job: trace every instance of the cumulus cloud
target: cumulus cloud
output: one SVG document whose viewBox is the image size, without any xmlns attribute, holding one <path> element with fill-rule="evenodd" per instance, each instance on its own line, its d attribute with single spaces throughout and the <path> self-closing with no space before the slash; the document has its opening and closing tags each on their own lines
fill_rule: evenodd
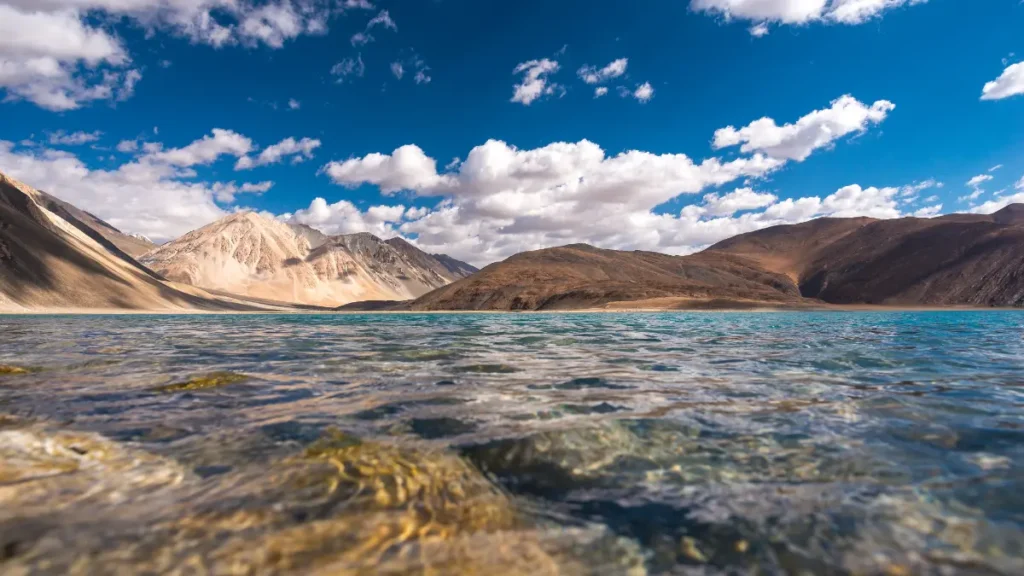
<svg viewBox="0 0 1024 576">
<path fill-rule="evenodd" d="M 46 109 L 59 111 L 76 109 L 93 100 L 122 100 L 131 96 L 142 74 L 131 66 L 131 58 L 122 40 L 102 23 L 120 21 L 142 28 L 149 34 L 165 32 L 186 38 L 193 42 L 219 47 L 233 44 L 279 48 L 287 41 L 304 34 L 326 33 L 328 19 L 338 10 L 334 0 L 268 0 L 264 2 L 241 2 L 237 0 L 5 0 L 0 5 L 0 90 L 6 91 L 7 98 L 26 100 Z"/>
<path fill-rule="evenodd" d="M 767 33 L 766 23 L 798 25 L 820 22 L 839 24 L 859 24 L 880 16 L 886 11 L 906 5 L 926 4 L 927 0 L 691 0 L 690 6 L 692 10 L 720 16 L 730 19 L 753 21 L 759 24 L 750 30 L 756 37 Z"/>
<path fill-rule="evenodd" d="M 292 156 L 292 163 L 298 163 L 312 158 L 314 150 L 320 147 L 321 143 L 318 139 L 304 138 L 299 140 L 289 137 L 276 144 L 267 147 L 254 158 L 247 156 L 240 157 L 235 166 L 235 170 L 244 170 L 266 165 L 279 163 L 286 157 Z"/>
<path fill-rule="evenodd" d="M 322 172 L 326 173 L 335 183 L 349 187 L 355 187 L 365 183 L 377 185 L 384 194 L 390 194 L 403 190 L 430 190 L 439 185 L 445 179 L 437 173 L 435 160 L 427 156 L 417 145 L 407 145 L 396 149 L 391 155 L 375 153 L 361 158 L 355 158 L 340 162 L 331 162 L 322 168 Z"/>
<path fill-rule="evenodd" d="M 981 100 L 998 100 L 1024 94 L 1024 62 L 1021 62 L 1007 66 L 1000 76 L 995 80 L 986 83 L 983 87 Z"/>
<path fill-rule="evenodd" d="M 646 82 L 636 87 L 632 94 L 634 98 L 642 103 L 645 103 L 651 100 L 654 96 L 655 91 L 649 82 Z"/>
<path fill-rule="evenodd" d="M 881 123 L 896 106 L 887 100 L 878 100 L 869 107 L 849 95 L 844 95 L 831 103 L 829 108 L 811 112 L 794 123 L 780 126 L 771 118 L 761 118 L 739 129 L 731 126 L 717 130 L 714 135 L 713 148 L 719 149 L 740 145 L 741 152 L 747 153 L 755 151 L 763 152 L 774 158 L 802 161 L 808 157 L 814 150 L 832 145 L 835 141 L 850 134 L 864 133 L 871 125 Z"/>
<path fill-rule="evenodd" d="M 62 130 L 59 130 L 48 135 L 48 142 L 52 145 L 76 146 L 98 141 L 103 134 L 101 131 L 87 132 L 80 131 L 72 133 L 68 133 Z"/>
<path fill-rule="evenodd" d="M 288 100 L 288 106 L 290 110 L 297 110 L 301 108 L 301 102 L 293 98 Z"/>
<path fill-rule="evenodd" d="M 437 161 L 416 145 L 406 145 L 389 154 L 377 153 L 328 164 L 321 170 L 336 183 L 348 187 L 377 185 L 385 195 L 403 192 L 428 199 L 434 206 L 389 222 L 389 226 L 427 251 L 448 253 L 476 264 L 485 264 L 521 251 L 585 241 L 605 248 L 653 250 L 683 254 L 739 233 L 826 215 L 888 218 L 903 215 L 900 206 L 901 192 L 910 187 L 924 189 L 923 182 L 901 187 L 847 186 L 826 195 L 780 200 L 772 193 L 756 191 L 756 182 L 794 160 L 785 155 L 774 156 L 756 149 L 729 160 L 714 157 L 696 161 L 684 154 L 657 154 L 634 149 L 610 154 L 592 141 L 558 142 L 531 149 L 521 149 L 498 140 L 490 140 L 470 150 L 463 160 L 453 160 L 439 173 Z M 335 211 L 325 211 L 326 203 L 317 210 L 325 227 L 337 219 L 345 229 L 354 229 L 364 216 L 343 204 Z M 689 194 L 702 194 L 703 201 L 672 214 L 664 210 L 668 203 Z M 713 192 L 716 187 L 744 183 L 728 192 Z"/>
<path fill-rule="evenodd" d="M 12 143 L 0 141 L 0 165 L 10 175 L 99 216 L 125 232 L 142 234 L 158 242 L 171 239 L 226 215 L 226 211 L 215 203 L 213 186 L 181 180 L 179 171 L 172 166 L 158 161 L 141 159 L 126 163 L 113 170 L 93 170 L 73 154 L 51 150 L 34 150 L 16 149 Z"/>
<path fill-rule="evenodd" d="M 594 98 L 599 98 L 607 94 L 608 93 L 608 89 L 609 88 L 601 86 L 603 87 L 599 87 L 595 88 Z"/>
<path fill-rule="evenodd" d="M 8 174 L 99 216 L 125 232 L 142 234 L 158 242 L 169 240 L 221 218 L 237 207 L 232 205 L 239 194 L 261 195 L 273 187 L 274 182 L 201 182 L 197 170 L 226 158 L 242 158 L 254 149 L 250 138 L 229 130 L 213 129 L 210 134 L 181 147 L 166 147 L 162 143 L 126 140 L 117 145 L 120 151 L 135 153 L 134 157 L 111 169 L 92 169 L 75 154 L 51 148 L 27 147 L 0 140 L 0 166 Z M 264 150 L 255 161 L 270 163 L 289 155 L 309 157 L 319 141 L 288 139 Z"/>
<path fill-rule="evenodd" d="M 586 84 L 600 84 L 612 79 L 620 77 L 626 72 L 628 65 L 628 58 L 620 58 L 599 69 L 595 66 L 585 65 L 578 70 L 577 74 Z"/>
<path fill-rule="evenodd" d="M 329 205 L 325 199 L 318 197 L 311 202 L 308 208 L 281 215 L 280 218 L 288 222 L 308 225 L 330 235 L 368 232 L 377 236 L 387 238 L 399 235 L 397 228 L 402 222 L 426 214 L 424 209 L 407 208 L 402 205 L 390 206 L 384 205 L 372 206 L 364 212 L 349 201 L 342 200 Z"/>
<path fill-rule="evenodd" d="M 400 62 L 392 62 L 390 66 L 391 71 L 394 76 L 399 80 L 401 80 L 405 72 L 403 64 Z"/>
<path fill-rule="evenodd" d="M 122 140 L 116 145 L 116 150 L 123 153 L 132 153 L 138 151 L 140 147 L 139 140 Z"/>
<path fill-rule="evenodd" d="M 704 195 L 703 213 L 712 216 L 731 216 L 737 212 L 766 207 L 775 203 L 778 197 L 769 193 L 759 193 L 750 188 L 740 188 L 723 195 L 715 193 Z"/>
<path fill-rule="evenodd" d="M 523 74 L 522 81 L 514 86 L 514 94 L 510 101 L 526 105 L 529 105 L 540 97 L 553 94 L 562 88 L 557 84 L 549 81 L 549 77 L 559 70 L 558 62 L 546 58 L 539 60 L 533 60 L 519 64 L 514 70 L 513 74 Z"/>
<path fill-rule="evenodd" d="M 252 140 L 233 131 L 221 129 L 214 129 L 211 134 L 184 147 L 150 152 L 142 158 L 147 161 L 158 162 L 180 167 L 189 167 L 197 165 L 207 165 L 213 162 L 223 155 L 241 157 L 249 153 L 253 147 Z"/>
<path fill-rule="evenodd" d="M 1008 195 L 998 195 L 993 199 L 971 208 L 969 212 L 981 214 L 990 214 L 998 211 L 1012 204 L 1024 203 L 1024 186 L 1022 186 L 1020 181 L 1017 187 L 1018 192 Z"/>
</svg>

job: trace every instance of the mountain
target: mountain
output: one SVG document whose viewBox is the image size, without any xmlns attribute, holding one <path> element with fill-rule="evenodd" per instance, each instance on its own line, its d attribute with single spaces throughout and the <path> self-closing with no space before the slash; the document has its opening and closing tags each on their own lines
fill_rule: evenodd
<svg viewBox="0 0 1024 576">
<path fill-rule="evenodd" d="M 600 249 L 582 243 L 518 254 L 502 262 L 488 266 L 476 274 L 430 293 L 410 303 L 408 307 L 415 310 L 543 310 L 597 307 L 614 302 L 637 302 L 660 308 L 670 300 L 676 305 L 727 299 L 734 302 L 770 302 L 779 305 L 800 305 L 801 298 L 796 284 L 784 275 L 763 270 L 745 258 L 728 256 L 709 258 L 703 256 L 679 257 L 649 252 L 628 252 Z"/>
<path fill-rule="evenodd" d="M 764 269 L 785 274 L 796 282 L 802 295 L 835 304 L 1024 306 L 1024 205 L 1015 204 L 990 215 L 957 214 L 930 219 L 907 218 L 894 220 L 851 219 L 847 220 L 824 219 L 797 225 L 776 227 L 735 237 L 712 246 L 704 253 L 748 257 Z"/>
<path fill-rule="evenodd" d="M 1016 204 L 991 215 L 959 214 L 930 219 L 908 218 L 891 220 L 825 218 L 795 225 L 778 226 L 730 238 L 697 254 L 679 257 L 643 252 L 622 252 L 577 245 L 521 253 L 403 306 L 415 310 L 542 310 L 597 307 L 616 308 L 668 308 L 769 306 L 792 307 L 863 304 L 913 306 L 1024 306 L 1024 205 Z"/>
<path fill-rule="evenodd" d="M 142 248 L 141 244 L 128 241 L 128 236 L 91 215 L 0 173 L 0 310 L 52 309 L 63 308 L 165 310 L 253 310 L 265 307 L 207 293 L 189 286 L 178 286 L 168 282 L 136 261 L 128 252 Z"/>
<path fill-rule="evenodd" d="M 111 244 L 118 249 L 133 258 L 137 258 L 157 247 L 154 243 L 144 236 L 135 234 L 125 234 L 113 226 L 93 215 L 70 204 L 41 191 L 35 190 L 39 204 L 54 214 L 69 222 L 75 222 L 77 228 L 102 244 Z"/>
<path fill-rule="evenodd" d="M 157 248 L 142 258 L 143 263 L 170 280 L 214 290 L 266 300 L 335 307 L 356 301 L 371 300 L 403 300 L 417 297 L 465 276 L 463 272 L 453 272 L 447 264 L 399 239 L 384 241 L 368 233 L 334 236 L 327 236 L 307 226 L 287 224 L 252 212 L 241 212 L 229 216 Z"/>
</svg>

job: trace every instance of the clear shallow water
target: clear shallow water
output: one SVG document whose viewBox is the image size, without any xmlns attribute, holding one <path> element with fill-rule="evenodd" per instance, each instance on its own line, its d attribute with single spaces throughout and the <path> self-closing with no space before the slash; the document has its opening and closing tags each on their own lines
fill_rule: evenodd
<svg viewBox="0 0 1024 576">
<path fill-rule="evenodd" d="M 0 377 L 0 571 L 20 572 L 367 573 L 1024 574 L 1024 314 L 1011 312 L 920 313 L 706 313 L 678 314 L 0 317 L 0 363 L 34 369 Z M 247 378 L 204 390 L 173 385 L 217 371 Z"/>
</svg>

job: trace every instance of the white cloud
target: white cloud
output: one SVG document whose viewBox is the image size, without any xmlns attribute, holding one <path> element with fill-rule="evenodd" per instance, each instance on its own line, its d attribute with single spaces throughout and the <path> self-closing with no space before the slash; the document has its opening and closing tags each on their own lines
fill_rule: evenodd
<svg viewBox="0 0 1024 576">
<path fill-rule="evenodd" d="M 211 185 L 211 189 L 217 202 L 225 204 L 230 204 L 235 202 L 237 195 L 242 193 L 260 195 L 268 191 L 273 187 L 274 183 L 270 181 L 265 181 L 258 183 L 243 183 L 240 187 L 234 182 L 223 183 L 219 181 Z"/>
<path fill-rule="evenodd" d="M 327 29 L 327 23 L 337 7 L 333 0 L 269 0 L 262 2 L 231 0 L 5 0 L 0 6 L 0 90 L 6 91 L 7 99 L 23 99 L 49 110 L 71 110 L 95 100 L 123 100 L 131 96 L 142 74 L 131 67 L 131 58 L 122 40 L 102 24 L 119 20 L 141 28 L 149 35 L 163 31 L 199 43 L 219 47 L 234 44 L 280 48 L 286 41 L 305 34 L 324 34 Z"/>
<path fill-rule="evenodd" d="M 389 154 L 373 154 L 327 165 L 323 169 L 336 183 L 351 187 L 372 183 L 388 194 L 404 190 L 435 200 L 434 209 L 407 211 L 403 222 L 391 221 L 387 225 L 427 251 L 444 252 L 480 265 L 526 250 L 585 241 L 605 248 L 655 250 L 682 255 L 733 235 L 779 224 L 793 223 L 824 215 L 889 218 L 902 215 L 897 198 L 907 188 L 925 189 L 924 182 L 903 187 L 876 188 L 850 185 L 827 196 L 778 200 L 774 194 L 757 192 L 748 186 L 725 193 L 706 193 L 702 203 L 684 208 L 677 214 L 661 213 L 661 205 L 682 195 L 701 193 L 720 185 L 762 178 L 790 161 L 757 153 L 727 161 L 713 157 L 697 163 L 684 154 L 656 154 L 633 150 L 611 155 L 589 141 L 553 143 L 536 149 L 519 149 L 494 139 L 472 149 L 464 161 L 452 161 L 442 174 L 437 172 L 437 162 L 412 144 Z M 366 226 L 363 213 L 348 205 L 343 210 L 319 211 L 328 226 L 333 222 L 347 229 Z"/>
<path fill-rule="evenodd" d="M 558 62 L 545 58 L 540 60 L 533 60 L 519 64 L 514 70 L 512 74 L 523 74 L 522 82 L 514 86 L 514 94 L 510 101 L 529 105 L 542 96 L 552 94 L 560 89 L 560 85 L 548 82 L 548 77 L 559 70 Z"/>
<path fill-rule="evenodd" d="M 117 143 L 116 150 L 123 153 L 132 153 L 138 151 L 140 147 L 138 140 L 124 140 Z"/>
<path fill-rule="evenodd" d="M 978 200 L 977 199 L 987 192 L 982 187 L 982 185 L 989 181 L 993 180 L 993 176 L 989 174 L 981 174 L 973 177 L 965 183 L 967 187 L 971 188 L 972 192 L 957 199 L 961 202 Z"/>
<path fill-rule="evenodd" d="M 758 193 L 750 188 L 740 188 L 723 195 L 712 193 L 704 196 L 704 214 L 712 216 L 730 216 L 740 211 L 745 211 L 770 206 L 778 200 L 777 196 L 767 193 Z"/>
<path fill-rule="evenodd" d="M 655 91 L 649 82 L 645 82 L 637 87 L 633 93 L 633 97 L 642 103 L 648 103 L 653 97 Z"/>
<path fill-rule="evenodd" d="M 363 31 L 355 33 L 350 39 L 352 45 L 358 47 L 375 41 L 375 37 L 369 32 L 376 27 L 381 27 L 395 31 L 397 31 L 397 26 L 387 10 L 382 10 L 379 14 L 370 20 Z"/>
<path fill-rule="evenodd" d="M 998 164 L 988 169 L 988 172 L 994 172 L 1002 168 L 1003 166 L 1003 164 Z"/>
<path fill-rule="evenodd" d="M 184 147 L 151 152 L 144 156 L 143 160 L 163 163 L 174 166 L 185 167 L 210 164 L 223 155 L 242 157 L 249 153 L 253 147 L 251 139 L 230 130 L 218 129 L 213 129 L 212 134 L 194 142 Z"/>
<path fill-rule="evenodd" d="M 985 182 L 993 180 L 993 176 L 986 174 L 982 175 L 978 175 L 971 178 L 966 184 L 967 186 L 972 188 L 976 188 Z"/>
<path fill-rule="evenodd" d="M 416 84 L 425 84 L 430 83 L 432 79 L 427 72 L 431 69 L 426 65 L 425 61 L 413 52 L 413 55 L 403 61 L 396 61 L 391 63 L 390 68 L 392 73 L 398 80 L 402 80 L 405 75 L 414 71 L 413 79 Z"/>
<path fill-rule="evenodd" d="M 586 84 L 600 84 L 612 79 L 620 77 L 626 72 L 628 65 L 628 58 L 622 58 L 613 61 L 599 70 L 596 66 L 585 65 L 578 70 L 577 74 Z"/>
<path fill-rule="evenodd" d="M 253 159 L 250 155 L 240 157 L 235 166 L 235 170 L 244 170 L 266 165 L 278 163 L 288 156 L 293 156 L 292 164 L 298 163 L 313 158 L 313 151 L 322 144 L 318 139 L 303 138 L 297 142 L 294 138 L 290 137 L 274 145 L 269 146 Z"/>
<path fill-rule="evenodd" d="M 335 183 L 350 187 L 355 187 L 364 183 L 378 185 L 383 193 L 389 194 L 403 190 L 428 190 L 440 185 L 444 178 L 437 174 L 435 160 L 426 156 L 420 148 L 414 145 L 407 145 L 397 149 L 390 155 L 374 153 L 358 159 L 351 159 L 341 162 L 332 162 L 321 168 Z"/>
<path fill-rule="evenodd" d="M 769 34 L 770 30 L 767 24 L 762 22 L 755 25 L 749 28 L 748 31 L 751 36 L 758 38 L 763 37 Z"/>
<path fill-rule="evenodd" d="M 775 22 L 782 24 L 800 25 L 819 21 L 828 23 L 845 24 L 859 24 L 881 15 L 886 11 L 906 5 L 926 4 L 927 0 L 691 0 L 690 5 L 692 10 L 723 16 L 727 19 L 734 19 L 752 21 L 760 23 Z"/>
<path fill-rule="evenodd" d="M 837 140 L 847 135 L 866 131 L 870 125 L 881 123 L 896 106 L 887 100 L 880 100 L 868 107 L 849 95 L 844 95 L 831 103 L 830 108 L 814 111 L 799 119 L 796 123 L 778 126 L 772 118 L 761 118 L 740 129 L 731 126 L 715 131 L 713 145 L 715 149 L 741 145 L 741 152 L 761 151 L 773 157 L 801 161 L 807 158 L 814 150 L 831 145 Z"/>
<path fill-rule="evenodd" d="M 92 169 L 82 160 L 70 152 L 50 148 L 18 147 L 13 143 L 0 140 L 0 165 L 5 173 L 91 212 L 125 232 L 142 234 L 158 242 L 172 239 L 224 216 L 237 206 L 231 206 L 237 194 L 261 194 L 271 189 L 273 182 L 199 182 L 198 167 L 211 165 L 224 157 L 242 157 L 253 149 L 251 139 L 229 130 L 214 129 L 212 133 L 185 146 L 168 148 L 158 142 L 122 141 L 117 148 L 124 152 L 140 152 L 136 158 L 128 160 L 113 169 Z M 272 157 L 267 162 L 289 155 L 309 157 L 316 141 L 288 139 L 266 150 L 257 158 Z"/>
<path fill-rule="evenodd" d="M 60 129 L 59 131 L 49 134 L 48 140 L 51 145 L 55 145 L 76 146 L 98 141 L 103 134 L 100 130 L 89 133 L 80 131 L 72 133 L 68 133 Z"/>
<path fill-rule="evenodd" d="M 421 217 L 424 211 L 411 208 L 407 210 L 404 206 L 373 206 L 364 212 L 350 202 L 343 200 L 330 205 L 322 198 L 318 197 L 311 202 L 308 208 L 299 210 L 292 214 L 284 214 L 279 217 L 288 222 L 308 225 L 330 235 L 368 232 L 383 238 L 398 236 L 397 225 L 407 218 Z"/>
<path fill-rule="evenodd" d="M 906 188 L 925 189 L 925 182 L 886 188 L 847 186 L 829 195 L 779 200 L 772 194 L 754 191 L 755 182 L 792 161 L 785 156 L 773 157 L 756 149 L 729 160 L 713 157 L 697 162 L 684 154 L 657 154 L 636 150 L 609 153 L 590 141 L 557 142 L 533 149 L 520 149 L 498 140 L 489 140 L 438 173 L 438 163 L 415 144 L 404 146 L 389 154 L 373 154 L 327 164 L 322 169 L 335 183 L 354 188 L 366 184 L 378 186 L 385 195 L 405 191 L 435 203 L 431 210 L 406 217 L 394 229 L 427 251 L 448 253 L 480 265 L 526 250 L 585 241 L 605 248 L 655 250 L 678 254 L 687 253 L 729 236 L 777 224 L 798 222 L 821 215 L 891 217 L 902 215 L 898 202 Z M 666 203 L 688 194 L 704 194 L 704 201 L 674 214 L 663 213 Z M 713 188 L 742 182 L 744 187 L 726 193 L 712 193 Z M 351 222 L 351 210 L 344 208 L 345 222 Z"/>
<path fill-rule="evenodd" d="M 900 196 L 907 197 L 915 196 L 922 191 L 933 188 L 943 188 L 944 184 L 932 178 L 901 187 L 900 192 Z"/>
<path fill-rule="evenodd" d="M 139 160 L 126 163 L 113 170 L 92 170 L 73 154 L 51 150 L 16 150 L 11 142 L 0 141 L 0 165 L 10 175 L 88 211 L 126 232 L 143 234 L 158 242 L 171 239 L 228 214 L 214 202 L 214 191 L 210 185 L 179 180 L 179 172 L 170 165 L 151 160 Z"/>
<path fill-rule="evenodd" d="M 998 100 L 1024 94 L 1024 62 L 1021 62 L 1007 66 L 1000 76 L 995 80 L 986 83 L 983 87 L 981 100 Z"/>
<path fill-rule="evenodd" d="M 382 10 L 373 18 L 368 23 L 366 29 L 369 30 L 375 27 L 380 26 L 386 29 L 397 31 L 397 26 L 391 17 L 388 10 Z"/>
<path fill-rule="evenodd" d="M 942 203 L 922 208 L 916 211 L 912 214 L 914 217 L 921 218 L 930 218 L 936 216 L 940 214 L 943 207 Z"/>
<path fill-rule="evenodd" d="M 365 66 L 360 53 L 355 59 L 348 57 L 337 63 L 331 68 L 330 73 L 337 77 L 336 83 L 343 83 L 345 79 L 351 76 L 358 77 L 362 77 L 365 72 Z"/>
<path fill-rule="evenodd" d="M 595 88 L 594 98 L 599 98 L 607 94 L 608 92 L 608 88 L 603 86 Z"/>
<path fill-rule="evenodd" d="M 288 105 L 289 109 L 293 110 L 297 110 L 301 108 L 301 103 L 297 100 L 293 98 L 288 100 Z"/>
<path fill-rule="evenodd" d="M 1000 196 L 971 208 L 969 212 L 981 214 L 990 214 L 998 211 L 1012 204 L 1024 203 L 1024 187 L 1018 187 L 1017 189 L 1022 191 L 1006 196 Z"/>
</svg>

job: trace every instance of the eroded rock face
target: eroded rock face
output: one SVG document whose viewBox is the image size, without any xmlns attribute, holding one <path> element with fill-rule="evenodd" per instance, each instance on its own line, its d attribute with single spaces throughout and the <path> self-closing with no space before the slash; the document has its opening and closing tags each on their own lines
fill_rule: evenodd
<svg viewBox="0 0 1024 576">
<path fill-rule="evenodd" d="M 444 574 L 644 574 L 643 558 L 637 545 L 600 528 L 581 524 L 565 527 L 541 520 L 458 455 L 360 440 L 333 430 L 302 452 L 262 468 L 243 470 L 213 479 L 201 479 L 169 460 L 117 444 L 93 434 L 75 433 L 12 420 L 0 424 L 0 537 L 4 571 L 72 573 L 207 573 Z"/>
</svg>

